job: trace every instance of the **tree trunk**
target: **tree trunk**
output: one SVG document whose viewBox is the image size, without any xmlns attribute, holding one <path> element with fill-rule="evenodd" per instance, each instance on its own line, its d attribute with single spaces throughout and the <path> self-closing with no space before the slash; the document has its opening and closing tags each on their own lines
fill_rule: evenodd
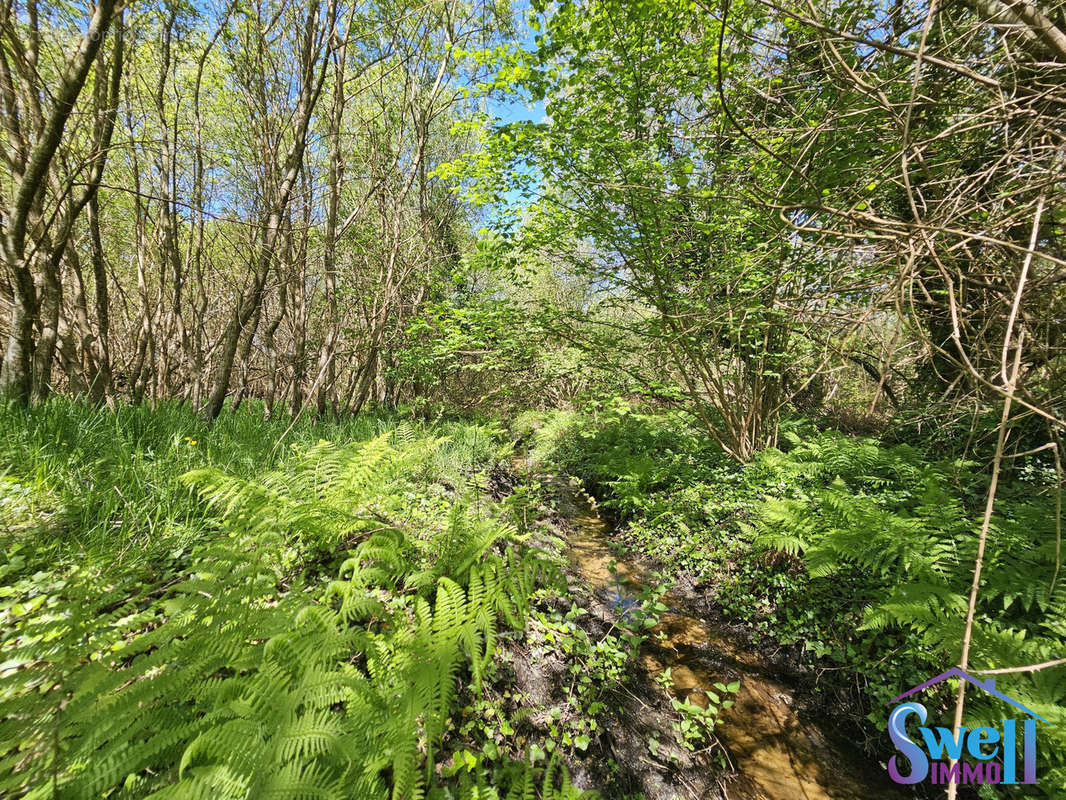
<svg viewBox="0 0 1066 800">
<path fill-rule="evenodd" d="M 0 393 L 25 403 L 30 399 L 32 388 L 32 371 L 34 354 L 33 321 L 39 309 L 33 282 L 32 267 L 27 258 L 25 245 L 31 211 L 38 204 L 47 183 L 47 177 L 62 139 L 63 133 L 114 15 L 116 0 L 100 0 L 93 13 L 86 33 L 67 62 L 55 93 L 52 107 L 39 130 L 36 143 L 31 150 L 13 191 L 13 202 L 6 216 L 3 240 L 3 253 L 13 278 L 13 297 L 9 335 L 0 376 Z"/>
<path fill-rule="evenodd" d="M 261 244 L 258 249 L 256 267 L 251 288 L 241 300 L 225 331 L 223 348 L 214 380 L 214 386 L 205 409 L 206 416 L 213 421 L 220 414 L 227 394 L 242 330 L 259 310 L 267 277 L 273 263 L 277 238 L 296 182 L 302 169 L 308 130 L 313 110 L 321 91 L 329 58 L 322 59 L 321 68 L 315 75 L 319 59 L 315 31 L 319 4 L 313 1 L 308 11 L 302 58 L 304 67 L 299 100 L 297 106 L 295 140 L 285 162 L 285 171 L 273 205 L 264 225 Z M 332 31 L 336 13 L 335 0 L 331 0 L 323 40 L 327 40 Z"/>
</svg>

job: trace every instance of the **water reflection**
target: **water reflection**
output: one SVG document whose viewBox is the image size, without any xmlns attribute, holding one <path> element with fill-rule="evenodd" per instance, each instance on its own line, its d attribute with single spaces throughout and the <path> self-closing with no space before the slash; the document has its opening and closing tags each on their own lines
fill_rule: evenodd
<svg viewBox="0 0 1066 800">
<path fill-rule="evenodd" d="M 702 620 L 677 611 L 681 603 L 667 594 L 662 601 L 668 605 L 640 657 L 653 677 L 670 669 L 676 697 L 707 707 L 706 691 L 716 682 L 742 681 L 733 708 L 723 712 L 715 732 L 740 776 L 729 788 L 729 798 L 749 800 L 817 800 L 825 798 L 850 799 L 901 796 L 876 764 L 859 764 L 855 755 L 843 752 L 827 739 L 816 725 L 799 717 L 790 690 L 768 674 L 757 652 L 741 647 L 725 633 Z M 625 614 L 632 610 L 645 579 L 633 565 L 615 558 L 608 547 L 610 528 L 585 498 L 576 494 L 571 497 L 573 528 L 570 538 L 570 559 L 590 586 L 618 613 Z"/>
</svg>

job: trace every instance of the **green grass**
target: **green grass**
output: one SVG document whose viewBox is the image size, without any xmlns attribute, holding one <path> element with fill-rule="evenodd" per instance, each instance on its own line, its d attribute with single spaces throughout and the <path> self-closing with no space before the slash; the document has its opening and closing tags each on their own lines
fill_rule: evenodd
<svg viewBox="0 0 1066 800">
<path fill-rule="evenodd" d="M 852 711 L 872 710 L 894 692 L 953 662 L 973 557 L 973 536 L 987 477 L 977 466 L 793 422 L 783 431 L 782 446 L 737 466 L 679 413 L 644 412 L 618 400 L 592 412 L 524 413 L 509 425 L 457 420 L 418 423 L 372 414 L 341 420 L 268 420 L 255 405 L 223 415 L 213 426 L 182 404 L 99 409 L 59 398 L 31 409 L 0 405 L 0 796 L 50 797 L 53 780 L 64 797 L 251 797 L 306 781 L 327 797 L 406 797 L 417 785 L 434 797 L 524 795 L 535 775 L 543 797 L 576 796 L 555 763 L 530 766 L 529 753 L 584 753 L 599 699 L 578 705 L 570 738 L 501 721 L 499 730 L 457 723 L 492 705 L 481 688 L 493 679 L 496 639 L 530 635 L 547 617 L 541 607 L 524 623 L 537 586 L 556 592 L 552 559 L 522 543 L 538 493 L 523 489 L 501 504 L 488 497 L 490 474 L 510 463 L 512 434 L 527 444 L 537 469 L 579 476 L 618 521 L 619 544 L 692 581 L 753 636 L 789 649 L 827 691 L 860 685 L 867 696 Z M 990 542 L 975 644 L 974 667 L 1049 660 L 1062 654 L 1065 587 L 1047 591 L 1054 566 L 1053 492 L 1046 466 L 1034 460 L 1004 481 Z M 1066 692 L 1063 669 L 1002 678 L 1004 687 L 1048 718 L 1060 720 Z M 1063 779 L 1066 747 L 1061 724 L 1044 737 L 1041 771 L 1052 784 Z M 996 710 L 975 700 L 968 713 L 980 721 Z M 487 697 L 506 697 L 509 687 L 497 685 Z"/>
<path fill-rule="evenodd" d="M 171 402 L 157 405 L 120 406 L 115 410 L 88 407 L 71 400 L 57 398 L 32 408 L 0 405 L 0 520 L 3 524 L 2 546 L 45 551 L 49 558 L 78 561 L 99 556 L 117 557 L 126 569 L 162 553 L 184 548 L 211 529 L 203 505 L 177 478 L 190 470 L 211 466 L 234 475 L 249 477 L 287 463 L 298 450 L 322 440 L 335 442 L 365 441 L 401 423 L 395 418 L 366 414 L 338 421 L 321 422 L 306 414 L 293 423 L 288 419 L 267 419 L 254 403 L 222 416 L 212 426 L 186 405 Z M 434 456 L 438 473 L 459 472 L 485 460 L 496 443 L 494 430 L 469 424 L 447 423 L 433 427 L 434 434 L 451 436 L 451 443 Z M 407 422 L 412 429 L 425 433 L 428 427 Z"/>
<path fill-rule="evenodd" d="M 463 740 L 445 738 L 462 703 L 476 703 L 493 669 L 497 630 L 521 629 L 534 591 L 557 581 L 546 561 L 517 541 L 512 511 L 486 497 L 487 473 L 511 452 L 499 426 L 463 421 L 416 424 L 373 414 L 339 421 L 267 420 L 254 405 L 223 415 L 212 426 L 182 404 L 95 409 L 59 398 L 32 408 L 0 407 L 0 552 L 0 796 L 39 797 L 264 797 L 402 798 L 425 792 L 442 796 L 525 797 L 537 781 L 543 797 L 577 798 L 557 763 L 538 766 L 502 757 L 466 770 L 442 770 Z"/>
</svg>

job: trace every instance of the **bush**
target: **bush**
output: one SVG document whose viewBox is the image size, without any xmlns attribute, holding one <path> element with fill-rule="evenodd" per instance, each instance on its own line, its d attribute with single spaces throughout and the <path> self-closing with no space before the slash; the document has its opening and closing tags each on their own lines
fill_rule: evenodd
<svg viewBox="0 0 1066 800">
<path fill-rule="evenodd" d="M 958 659 L 987 476 L 972 463 L 934 459 L 911 445 L 884 446 L 876 440 L 816 429 L 802 419 L 783 424 L 780 449 L 765 450 L 743 467 L 728 460 L 677 413 L 641 413 L 618 401 L 605 410 L 567 419 L 546 459 L 555 467 L 579 477 L 619 519 L 618 541 L 698 586 L 708 587 L 724 618 L 743 622 L 751 635 L 793 648 L 808 665 L 827 669 L 826 685 L 861 685 L 870 720 L 885 726 L 881 704 Z M 1054 474 L 1037 462 L 1018 469 L 1000 492 L 987 552 L 971 661 L 973 669 L 1046 662 L 1060 656 L 1066 644 L 1066 584 L 1053 581 L 1056 571 Z M 1043 754 L 1048 782 L 1063 781 L 1065 761 L 1066 671 L 1060 668 L 1031 675 L 1003 675 L 1002 689 L 1057 725 L 1047 729 Z M 998 712 L 975 696 L 967 713 L 978 725 Z M 950 700 L 946 685 L 940 696 L 945 708 Z"/>
</svg>

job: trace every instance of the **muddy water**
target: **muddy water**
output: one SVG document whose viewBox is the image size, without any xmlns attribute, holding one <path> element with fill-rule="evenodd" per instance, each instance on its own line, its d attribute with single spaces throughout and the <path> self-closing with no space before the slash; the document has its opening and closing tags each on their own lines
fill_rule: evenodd
<svg viewBox="0 0 1066 800">
<path fill-rule="evenodd" d="M 707 622 L 674 610 L 678 602 L 667 594 L 663 601 L 672 608 L 661 615 L 660 625 L 652 631 L 655 643 L 645 647 L 641 657 L 652 676 L 670 668 L 677 696 L 705 706 L 707 699 L 702 692 L 718 682 L 742 681 L 733 708 L 723 712 L 715 732 L 740 778 L 727 788 L 730 800 L 835 800 L 899 796 L 878 763 L 862 763 L 856 756 L 833 745 L 816 725 L 802 719 L 795 709 L 791 690 L 767 674 L 756 651 L 744 648 Z M 616 558 L 608 548 L 610 528 L 587 500 L 577 494 L 569 498 L 571 507 L 570 560 L 589 585 L 622 612 L 632 603 L 646 579 L 636 567 Z"/>
</svg>

